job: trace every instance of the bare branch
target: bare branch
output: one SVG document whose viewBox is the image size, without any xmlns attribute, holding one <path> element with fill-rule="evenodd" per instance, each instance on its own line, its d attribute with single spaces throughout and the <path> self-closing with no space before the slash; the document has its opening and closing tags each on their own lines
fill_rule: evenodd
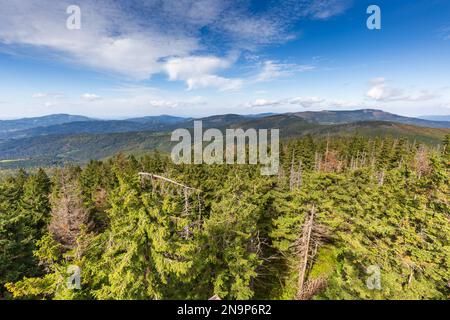
<svg viewBox="0 0 450 320">
<path fill-rule="evenodd" d="M 141 172 L 137 173 L 141 176 L 146 177 L 150 177 L 152 180 L 153 178 L 163 180 L 171 183 L 182 187 L 186 189 L 193 190 L 200 192 L 202 192 L 202 190 L 185 185 L 171 179 L 161 176 L 154 174 L 143 172 Z"/>
</svg>

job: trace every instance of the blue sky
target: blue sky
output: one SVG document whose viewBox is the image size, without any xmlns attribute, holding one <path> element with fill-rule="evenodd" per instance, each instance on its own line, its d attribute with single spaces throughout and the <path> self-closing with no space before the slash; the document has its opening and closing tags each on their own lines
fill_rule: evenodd
<svg viewBox="0 0 450 320">
<path fill-rule="evenodd" d="M 344 0 L 286 0 L 282 1 L 206 0 L 134 0 L 128 1 L 48 0 L 0 1 L 0 118 L 5 119 L 59 113 L 79 114 L 102 118 L 119 118 L 163 114 L 196 116 L 227 113 L 251 113 L 376 108 L 404 115 L 450 114 L 450 2 L 445 0 L 394 0 L 386 1 Z M 369 30 L 366 26 L 367 6 L 377 4 L 381 10 L 381 30 Z M 78 5 L 81 10 L 81 29 L 69 30 L 66 26 L 68 5 Z"/>
</svg>

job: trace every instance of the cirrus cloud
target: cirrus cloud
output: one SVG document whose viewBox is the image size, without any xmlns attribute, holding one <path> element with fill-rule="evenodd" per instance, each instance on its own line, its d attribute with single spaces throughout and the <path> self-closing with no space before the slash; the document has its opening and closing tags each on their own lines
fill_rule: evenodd
<svg viewBox="0 0 450 320">
<path fill-rule="evenodd" d="M 261 65 L 260 73 L 256 77 L 256 81 L 261 82 L 268 81 L 277 78 L 290 76 L 296 73 L 310 71 L 315 69 L 315 67 L 311 65 L 301 65 L 285 63 L 275 62 L 277 61 L 267 60 L 269 61 L 264 61 Z"/>
<path fill-rule="evenodd" d="M 81 95 L 81 98 L 90 102 L 101 99 L 102 98 L 98 95 L 91 93 L 85 93 Z"/>
<path fill-rule="evenodd" d="M 324 19 L 341 13 L 347 7 L 332 0 L 321 0 L 301 1 L 285 0 L 278 2 L 271 2 L 260 11 L 254 12 L 248 3 L 230 0 L 137 0 L 132 4 L 120 0 L 102 1 L 78 0 L 76 4 L 81 8 L 81 30 L 67 30 L 66 25 L 66 8 L 74 3 L 68 0 L 34 0 L 20 1 L 0 0 L 0 44 L 8 45 L 8 52 L 18 52 L 44 58 L 58 59 L 68 63 L 85 66 L 92 69 L 110 72 L 138 80 L 147 79 L 156 74 L 167 71 L 166 60 L 176 57 L 193 58 L 194 63 L 199 50 L 208 51 L 209 47 L 214 47 L 218 38 L 223 40 L 225 51 L 256 50 L 258 46 L 288 41 L 294 38 L 290 33 L 290 27 L 301 18 Z M 228 90 L 240 86 L 239 81 L 208 72 L 192 77 L 179 75 L 171 78 L 190 82 L 190 89 L 204 87 L 209 82 L 216 88 Z"/>
<path fill-rule="evenodd" d="M 407 102 L 426 101 L 436 99 L 438 95 L 427 90 L 420 90 L 417 94 L 407 93 L 402 89 L 396 88 L 389 85 L 384 77 L 377 77 L 370 80 L 370 89 L 366 92 L 366 96 L 370 99 L 381 102 L 389 102 L 402 101 Z"/>
<path fill-rule="evenodd" d="M 299 106 L 305 108 L 310 108 L 315 106 L 319 106 L 327 102 L 325 99 L 313 96 L 307 97 L 298 97 L 281 99 L 277 100 L 257 99 L 251 102 L 247 102 L 244 106 L 251 108 L 264 107 L 285 106 L 292 105 Z"/>
<path fill-rule="evenodd" d="M 35 99 L 44 98 L 52 98 L 59 99 L 64 97 L 64 95 L 60 93 L 53 93 L 40 92 L 32 94 L 32 98 L 37 98 Z"/>
</svg>

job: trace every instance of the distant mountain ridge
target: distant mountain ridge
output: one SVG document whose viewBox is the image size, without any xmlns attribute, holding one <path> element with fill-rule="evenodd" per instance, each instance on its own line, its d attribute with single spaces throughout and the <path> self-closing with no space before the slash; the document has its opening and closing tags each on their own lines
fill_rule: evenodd
<svg viewBox="0 0 450 320">
<path fill-rule="evenodd" d="M 38 166 L 59 165 L 67 162 L 84 163 L 92 159 L 103 159 L 114 155 L 120 152 L 138 154 L 158 149 L 163 152 L 169 152 L 174 143 L 170 141 L 170 132 L 152 132 L 139 132 L 105 133 L 95 134 L 57 135 L 48 135 L 40 137 L 31 137 L 0 142 L 0 168 L 9 168 L 29 166 Z M 303 120 L 294 122 L 295 117 L 291 116 L 280 120 L 279 124 L 285 125 L 280 130 L 283 138 L 292 138 L 299 137 L 309 134 L 315 137 L 331 135 L 336 136 L 347 136 L 357 134 L 370 137 L 383 136 L 390 136 L 396 138 L 404 137 L 410 140 L 424 143 L 437 144 L 441 143 L 446 134 L 450 134 L 450 129 L 436 128 L 428 128 L 383 121 L 370 121 L 330 125 L 315 125 Z M 1 159 L 10 159 L 15 161 L 2 163 Z M 249 123 L 241 125 L 236 124 L 235 126 L 245 128 Z M 265 123 L 261 123 L 261 128 L 267 127 Z"/>
<path fill-rule="evenodd" d="M 450 133 L 450 122 L 431 121 L 400 116 L 378 110 L 366 109 L 364 110 L 342 111 L 301 112 L 261 115 L 242 115 L 234 114 L 216 115 L 198 119 L 166 116 L 154 116 L 121 120 L 97 120 L 93 119 L 34 127 L 23 130 L 9 131 L 0 142 L 0 168 L 55 165 L 67 162 L 84 163 L 92 159 L 102 159 L 121 152 L 130 153 L 142 153 L 157 149 L 165 152 L 169 151 L 173 144 L 170 140 L 170 131 L 179 128 L 193 129 L 194 120 L 202 120 L 203 128 L 217 128 L 223 131 L 228 128 L 280 129 L 280 135 L 282 139 L 299 137 L 309 134 L 315 137 L 329 135 L 347 136 L 357 134 L 370 137 L 382 136 L 403 137 L 413 141 L 432 144 L 440 144 L 446 135 Z M 60 121 L 69 119 L 65 116 Z M 46 121 L 36 121 L 42 124 Z"/>
<path fill-rule="evenodd" d="M 16 139 L 39 136 L 57 134 L 65 135 L 70 134 L 95 133 L 114 133 L 127 132 L 150 131 L 164 131 L 171 130 L 175 124 L 189 120 L 185 118 L 164 115 L 160 116 L 152 116 L 137 118 L 132 118 L 125 120 L 100 120 L 79 116 L 59 117 L 62 115 L 54 115 L 58 117 L 50 116 L 36 118 L 13 120 L 5 120 L 4 123 L 0 123 L 0 139 Z M 18 129 L 16 130 L 10 129 L 18 122 L 24 123 L 24 129 Z"/>
<path fill-rule="evenodd" d="M 217 128 L 234 127 L 241 124 L 246 127 L 271 128 L 282 126 L 286 127 L 286 123 L 299 122 L 289 129 L 303 129 L 310 124 L 320 124 L 324 125 L 341 124 L 363 121 L 386 121 L 433 128 L 450 128 L 450 121 L 437 121 L 401 116 L 374 109 L 363 109 L 361 110 L 339 111 L 320 111 L 314 112 L 310 111 L 276 114 L 268 113 L 264 114 L 248 115 L 230 114 L 216 115 L 195 119 L 167 115 L 133 118 L 122 120 L 99 120 L 81 116 L 61 115 L 51 115 L 45 117 L 0 121 L 0 139 L 13 139 L 56 134 L 113 133 L 148 131 L 156 132 L 169 131 L 179 128 L 192 128 L 195 120 L 202 120 L 204 128 Z"/>
<path fill-rule="evenodd" d="M 322 124 L 339 124 L 363 121 L 388 121 L 414 125 L 419 126 L 438 128 L 450 128 L 450 121 L 435 121 L 422 119 L 411 117 L 406 117 L 375 109 L 362 109 L 360 110 L 330 111 L 323 111 L 313 112 L 309 111 L 292 113 L 295 115 L 304 119 Z"/>
<path fill-rule="evenodd" d="M 42 127 L 61 124 L 72 122 L 81 121 L 90 121 L 94 119 L 84 116 L 64 114 L 54 114 L 40 117 L 25 118 L 12 120 L 0 120 L 0 134 L 5 133 L 28 129 L 38 127 Z"/>
<path fill-rule="evenodd" d="M 58 134 L 61 135 L 73 134 L 92 133 L 110 133 L 121 132 L 144 131 L 146 130 L 146 125 L 139 123 L 130 121 L 114 120 L 91 120 L 89 121 L 78 121 L 52 125 L 43 127 L 43 126 L 17 131 L 9 134 L 9 136 L 15 139 Z M 5 137 L 5 134 L 0 134 L 0 137 Z"/>
<path fill-rule="evenodd" d="M 167 115 L 161 115 L 157 116 L 148 116 L 133 118 L 129 118 L 125 120 L 128 121 L 140 123 L 160 123 L 171 124 L 178 123 L 184 121 L 185 121 L 190 118 Z"/>
</svg>

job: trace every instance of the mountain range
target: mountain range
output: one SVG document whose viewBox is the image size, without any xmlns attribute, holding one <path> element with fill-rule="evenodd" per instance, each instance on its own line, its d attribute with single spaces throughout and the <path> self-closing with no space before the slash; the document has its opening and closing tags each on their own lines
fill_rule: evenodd
<svg viewBox="0 0 450 320">
<path fill-rule="evenodd" d="M 57 134 L 61 135 L 87 133 L 114 133 L 148 131 L 158 132 L 163 131 L 169 131 L 181 127 L 187 128 L 192 127 L 195 120 L 202 120 L 204 127 L 216 127 L 220 128 L 240 124 L 250 127 L 255 123 L 259 126 L 270 127 L 283 126 L 287 123 L 306 121 L 311 124 L 331 125 L 365 121 L 387 121 L 433 128 L 450 128 L 450 121 L 439 121 L 400 116 L 379 110 L 363 109 L 364 110 L 340 111 L 302 112 L 279 114 L 242 115 L 232 114 L 218 115 L 195 119 L 171 116 L 167 115 L 133 118 L 122 120 L 101 120 L 75 115 L 60 114 L 34 118 L 27 118 L 15 120 L 0 120 L 0 139 L 6 140 Z"/>
<path fill-rule="evenodd" d="M 71 122 L 82 121 L 90 121 L 91 119 L 87 117 L 75 115 L 61 114 L 55 114 L 46 116 L 29 118 L 25 118 L 13 120 L 0 120 L 0 135 L 8 136 L 8 134 L 14 135 L 14 132 L 28 129 L 38 127 L 44 127 L 53 125 L 57 125 Z"/>
<path fill-rule="evenodd" d="M 356 133 L 371 137 L 387 135 L 406 138 L 432 144 L 439 144 L 446 134 L 450 134 L 450 122 L 430 120 L 401 116 L 374 109 L 361 109 L 363 110 L 341 111 L 297 112 L 280 114 L 239 115 L 235 114 L 218 115 L 195 119 L 165 115 L 134 118 L 123 120 L 101 120 L 81 116 L 60 114 L 42 117 L 0 121 L 0 168 L 21 166 L 54 165 L 69 162 L 83 163 L 91 159 L 104 159 L 119 152 L 130 153 L 139 153 L 157 149 L 164 152 L 169 151 L 172 145 L 170 141 L 170 131 L 179 128 L 193 129 L 194 120 L 202 120 L 203 128 L 217 128 L 223 130 L 227 128 L 259 129 L 279 128 L 282 138 L 298 137 L 308 134 L 319 136 L 331 134 L 344 136 Z"/>
</svg>

